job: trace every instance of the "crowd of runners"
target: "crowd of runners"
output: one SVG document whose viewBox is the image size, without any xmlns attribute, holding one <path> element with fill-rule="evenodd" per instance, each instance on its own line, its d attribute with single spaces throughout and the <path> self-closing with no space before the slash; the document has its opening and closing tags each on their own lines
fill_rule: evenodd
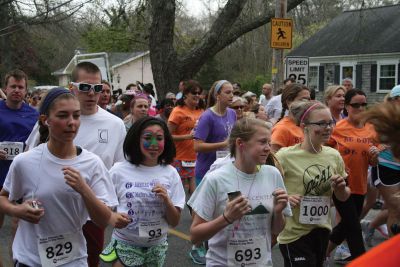
<svg viewBox="0 0 400 267">
<path fill-rule="evenodd" d="M 364 90 L 353 88 L 351 79 L 345 79 L 341 85 L 332 85 L 325 89 L 322 101 L 315 100 L 315 91 L 288 78 L 274 97 L 271 84 L 264 84 L 261 96 L 241 90 L 240 84 L 218 79 L 207 91 L 195 80 L 180 81 L 178 90 L 157 98 L 152 84 L 132 83 L 121 94 L 114 94 L 110 84 L 102 79 L 99 67 L 89 62 L 81 62 L 73 69 L 69 88 L 57 87 L 47 91 L 28 92 L 26 74 L 20 70 L 10 71 L 5 77 L 0 104 L 0 227 L 5 215 L 12 217 L 13 234 L 12 259 L 16 267 L 61 266 L 98 266 L 101 260 L 115 266 L 163 266 L 168 248 L 168 229 L 179 225 L 182 210 L 187 206 L 192 216 L 190 235 L 193 247 L 188 253 L 195 264 L 210 266 L 272 266 L 272 246 L 279 246 L 285 266 L 327 266 L 331 261 L 358 266 L 399 266 L 400 228 L 400 85 L 395 86 L 381 103 L 368 103 Z M 363 219 L 379 196 L 384 200 L 383 208 L 371 222 Z M 367 253 L 375 230 L 379 230 L 389 240 Z M 107 226 L 114 227 L 110 240 L 105 240 L 104 230 Z"/>
</svg>

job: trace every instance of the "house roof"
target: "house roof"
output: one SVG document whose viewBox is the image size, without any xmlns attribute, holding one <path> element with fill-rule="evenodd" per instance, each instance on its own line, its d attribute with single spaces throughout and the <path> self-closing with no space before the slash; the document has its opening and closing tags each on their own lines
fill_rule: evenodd
<svg viewBox="0 0 400 267">
<path fill-rule="evenodd" d="M 137 52 L 126 53 L 118 52 L 112 52 L 108 53 L 109 64 L 110 66 L 111 67 L 117 64 L 119 64 L 127 60 L 128 59 L 135 57 L 144 53 L 143 51 L 139 51 Z"/>
<path fill-rule="evenodd" d="M 318 57 L 348 55 L 373 54 L 400 52 L 400 40 L 399 36 L 400 22 L 400 5 L 392 5 L 390 6 L 378 7 L 374 8 L 346 11 L 335 18 L 323 28 L 287 55 L 290 56 L 299 56 Z"/>
<path fill-rule="evenodd" d="M 133 53 L 128 57 L 126 58 L 122 61 L 118 63 L 114 64 L 112 64 L 110 63 L 111 68 L 114 69 L 119 67 L 125 64 L 127 64 L 137 59 L 145 56 L 151 52 L 149 51 L 144 51 L 142 52 L 137 52 Z"/>
</svg>

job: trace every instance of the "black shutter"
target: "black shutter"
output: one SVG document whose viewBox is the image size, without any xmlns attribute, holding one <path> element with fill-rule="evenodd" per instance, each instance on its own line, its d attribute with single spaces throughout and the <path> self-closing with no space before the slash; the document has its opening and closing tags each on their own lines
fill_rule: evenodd
<svg viewBox="0 0 400 267">
<path fill-rule="evenodd" d="M 319 82 L 318 87 L 319 91 L 324 91 L 324 73 L 325 67 L 323 66 L 319 66 L 319 73 L 318 71 L 319 78 Z"/>
<path fill-rule="evenodd" d="M 370 75 L 371 79 L 370 84 L 370 91 L 372 92 L 376 92 L 377 90 L 377 64 L 372 64 L 371 67 L 371 71 Z"/>
<path fill-rule="evenodd" d="M 398 65 L 398 78 L 397 85 L 400 85 L 400 62 Z"/>
<path fill-rule="evenodd" d="M 356 64 L 356 88 L 358 89 L 362 89 L 362 65 L 358 64 L 357 66 Z"/>
<path fill-rule="evenodd" d="M 340 85 L 339 84 L 341 83 L 340 78 L 340 65 L 335 65 L 334 72 L 334 84 Z"/>
</svg>

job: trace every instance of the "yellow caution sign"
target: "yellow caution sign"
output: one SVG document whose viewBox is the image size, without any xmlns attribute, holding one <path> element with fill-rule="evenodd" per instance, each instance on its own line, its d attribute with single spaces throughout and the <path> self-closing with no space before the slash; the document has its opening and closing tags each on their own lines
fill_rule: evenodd
<svg viewBox="0 0 400 267">
<path fill-rule="evenodd" d="M 272 19 L 271 20 L 271 31 L 270 44 L 271 48 L 290 49 L 292 48 L 292 35 L 293 23 L 292 19 L 274 18 Z"/>
</svg>

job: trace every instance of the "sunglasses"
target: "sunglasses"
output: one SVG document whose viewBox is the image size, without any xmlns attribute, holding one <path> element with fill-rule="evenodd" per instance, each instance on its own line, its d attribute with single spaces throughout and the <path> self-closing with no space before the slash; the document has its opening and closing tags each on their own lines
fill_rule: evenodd
<svg viewBox="0 0 400 267">
<path fill-rule="evenodd" d="M 367 107 L 368 103 L 351 103 L 349 104 L 352 108 L 359 109 L 361 107 Z"/>
<path fill-rule="evenodd" d="M 336 122 L 332 120 L 328 122 L 324 121 L 320 122 L 309 122 L 306 124 L 316 125 L 322 128 L 327 128 L 328 126 L 330 127 L 334 127 L 336 124 Z"/>
<path fill-rule="evenodd" d="M 244 106 L 232 106 L 231 108 L 236 110 L 240 109 L 244 109 Z"/>
<path fill-rule="evenodd" d="M 33 97 L 32 99 L 36 101 L 36 100 L 40 101 L 41 99 L 41 97 Z"/>
<path fill-rule="evenodd" d="M 79 91 L 85 92 L 89 92 L 92 88 L 96 94 L 102 92 L 103 88 L 103 84 L 97 84 L 81 83 L 71 82 L 71 84 L 77 87 Z"/>
<path fill-rule="evenodd" d="M 193 92 L 189 92 L 193 95 L 195 95 L 200 96 L 201 94 L 201 92 L 197 91 Z"/>
</svg>

